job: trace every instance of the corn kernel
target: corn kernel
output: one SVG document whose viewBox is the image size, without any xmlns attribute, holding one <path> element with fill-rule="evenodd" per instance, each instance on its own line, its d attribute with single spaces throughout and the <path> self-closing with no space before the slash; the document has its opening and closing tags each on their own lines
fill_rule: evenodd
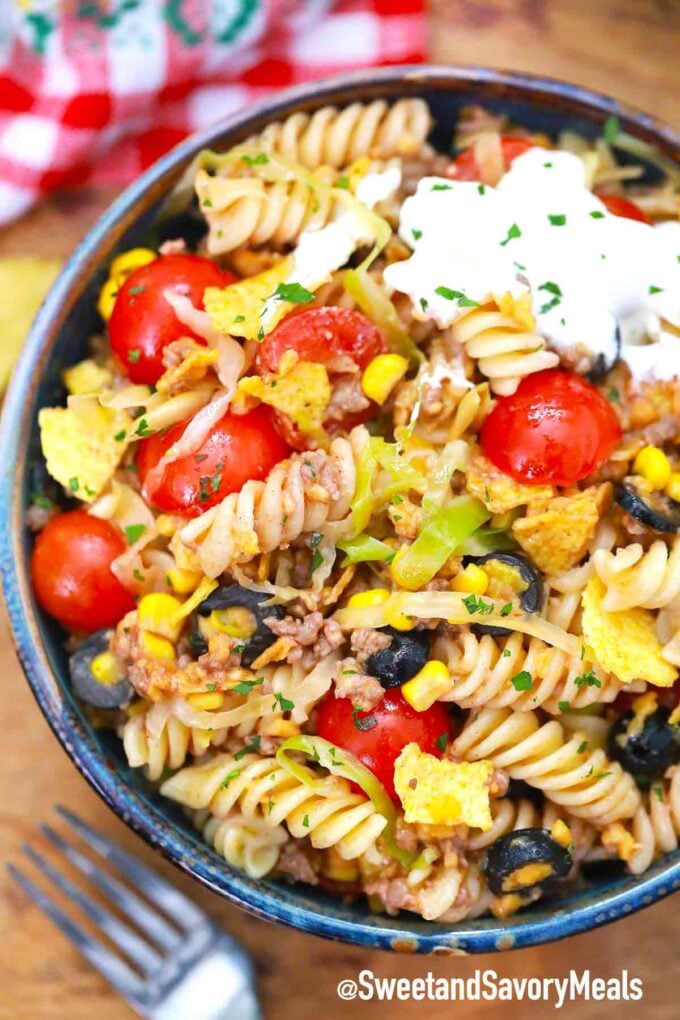
<svg viewBox="0 0 680 1020">
<path fill-rule="evenodd" d="M 153 593 L 144 596 L 139 602 L 138 611 L 138 622 L 140 627 L 155 634 L 161 635 L 173 642 L 177 640 L 181 631 L 182 623 L 175 620 L 175 616 L 182 607 L 182 603 L 172 595 L 164 593 Z"/>
<path fill-rule="evenodd" d="M 186 701 L 194 708 L 200 711 L 215 711 L 221 709 L 225 702 L 225 694 L 216 690 L 215 692 L 202 692 L 187 696 Z"/>
<path fill-rule="evenodd" d="M 150 249 L 141 247 L 136 247 L 122 253 L 115 257 L 111 264 L 109 274 L 111 278 L 122 277 L 123 279 L 129 275 L 135 270 L 154 261 L 157 257 L 156 253 Z"/>
<path fill-rule="evenodd" d="M 140 646 L 145 656 L 160 659 L 174 660 L 176 657 L 175 649 L 172 643 L 164 637 L 162 637 L 144 630 L 140 630 Z"/>
<path fill-rule="evenodd" d="M 367 590 L 354 595 L 348 600 L 348 608 L 365 608 L 383 604 L 389 597 L 389 593 L 387 589 L 378 588 Z"/>
<path fill-rule="evenodd" d="M 620 822 L 609 823 L 602 832 L 601 840 L 604 847 L 612 852 L 616 853 L 619 858 L 624 861 L 629 861 L 638 847 L 633 836 Z"/>
<path fill-rule="evenodd" d="M 101 288 L 97 303 L 97 309 L 102 319 L 107 323 L 110 318 L 117 298 L 121 283 L 122 282 L 120 278 L 109 277 Z"/>
<path fill-rule="evenodd" d="M 466 566 L 464 570 L 455 577 L 452 582 L 451 587 L 453 591 L 482 595 L 486 593 L 489 583 L 489 578 L 486 572 L 475 564 L 471 563 Z"/>
<path fill-rule="evenodd" d="M 111 652 L 106 651 L 93 658 L 91 665 L 91 671 L 93 676 L 97 682 L 106 685 L 115 685 L 121 678 L 121 672 L 120 663 Z"/>
<path fill-rule="evenodd" d="M 262 736 L 274 737 L 278 737 L 286 739 L 300 735 L 300 726 L 291 720 L 284 719 L 280 716 L 275 716 L 264 720 L 260 724 L 259 731 Z"/>
<path fill-rule="evenodd" d="M 344 860 L 335 847 L 330 847 L 325 855 L 324 866 L 324 874 L 329 878 L 335 881 L 342 882 L 351 882 L 356 881 L 359 877 L 359 873 L 358 868 L 354 860 Z"/>
<path fill-rule="evenodd" d="M 199 572 L 190 571 L 179 567 L 173 567 L 168 570 L 167 575 L 167 579 L 173 590 L 179 594 L 190 594 L 196 589 L 203 575 Z"/>
<path fill-rule="evenodd" d="M 416 625 L 418 621 L 415 616 L 400 611 L 396 611 L 388 615 L 388 625 L 397 630 L 404 631 L 412 630 Z"/>
<path fill-rule="evenodd" d="M 647 480 L 654 490 L 664 489 L 671 479 L 672 471 L 670 463 L 665 453 L 657 447 L 647 446 L 642 449 L 635 458 L 632 470 Z"/>
<path fill-rule="evenodd" d="M 430 708 L 432 704 L 449 691 L 451 687 L 451 676 L 447 667 L 443 662 L 436 660 L 431 660 L 410 680 L 401 687 L 401 692 L 406 701 L 417 711 L 421 712 Z"/>
<path fill-rule="evenodd" d="M 233 606 L 211 612 L 209 619 L 210 625 L 217 631 L 233 638 L 246 639 L 251 637 L 257 628 L 257 622 L 253 613 L 245 607 Z"/>
<path fill-rule="evenodd" d="M 374 358 L 365 369 L 362 376 L 362 388 L 365 396 L 379 404 L 383 404 L 395 386 L 406 374 L 409 364 L 407 359 L 397 354 L 382 354 Z"/>
<path fill-rule="evenodd" d="M 550 833 L 553 839 L 563 847 L 568 848 L 572 843 L 572 834 L 568 825 L 561 819 L 557 819 L 551 828 Z"/>
<path fill-rule="evenodd" d="M 680 502 L 680 472 L 672 472 L 665 488 L 666 495 L 672 500 L 676 502 Z"/>
</svg>

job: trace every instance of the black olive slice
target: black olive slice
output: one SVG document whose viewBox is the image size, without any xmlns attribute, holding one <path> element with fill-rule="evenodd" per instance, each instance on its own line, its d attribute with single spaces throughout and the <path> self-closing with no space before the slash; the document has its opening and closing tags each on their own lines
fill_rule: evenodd
<svg viewBox="0 0 680 1020">
<path fill-rule="evenodd" d="M 680 761 L 680 728 L 669 724 L 670 709 L 659 707 L 656 711 L 645 717 L 640 727 L 636 726 L 634 713 L 629 712 L 622 716 L 611 729 L 608 738 L 608 752 L 611 758 L 619 762 L 624 769 L 632 774 L 640 785 L 647 785 L 653 780 L 661 777 L 670 766 Z"/>
<path fill-rule="evenodd" d="M 134 695 L 134 689 L 126 677 L 122 677 L 115 683 L 104 683 L 96 679 L 92 672 L 92 663 L 96 657 L 109 649 L 110 641 L 113 631 L 108 628 L 97 632 L 86 638 L 78 648 L 70 655 L 69 664 L 73 690 L 80 699 L 93 706 L 104 709 L 119 708 L 129 703 Z"/>
<path fill-rule="evenodd" d="M 665 533 L 677 533 L 680 529 L 680 503 L 675 502 L 661 492 L 641 493 L 633 481 L 628 480 L 619 487 L 616 494 L 616 500 L 623 510 L 636 520 L 650 528 Z"/>
<path fill-rule="evenodd" d="M 491 890 L 497 897 L 513 893 L 521 895 L 549 892 L 559 880 L 564 879 L 571 869 L 571 856 L 568 850 L 555 840 L 545 828 L 527 828 L 514 831 L 498 839 L 487 852 L 483 869 Z"/>
<path fill-rule="evenodd" d="M 507 576 L 507 586 L 515 592 L 513 600 L 517 599 L 522 609 L 529 613 L 539 612 L 542 607 L 544 594 L 542 575 L 528 559 L 515 553 L 497 551 L 478 557 L 472 556 L 464 557 L 463 564 L 474 563 L 484 569 L 490 576 L 490 583 L 488 593 L 491 597 L 504 597 L 495 595 L 494 582 L 500 585 L 505 579 L 503 575 Z M 474 623 L 471 628 L 478 634 L 504 635 L 511 633 L 509 629 L 495 625 L 489 625 Z"/>
<path fill-rule="evenodd" d="M 227 610 L 244 610 L 243 622 L 251 621 L 252 632 L 247 634 L 248 626 L 237 647 L 242 648 L 242 663 L 248 667 L 276 640 L 276 636 L 263 621 L 270 617 L 283 618 L 285 614 L 283 608 L 279 605 L 262 606 L 271 597 L 267 594 L 253 591 L 237 584 L 221 586 L 216 589 L 198 606 L 194 615 L 191 634 L 189 639 L 195 655 L 205 654 L 209 649 L 205 631 L 209 631 L 209 619 L 213 612 L 223 612 Z M 235 615 L 235 621 L 239 621 L 239 617 Z"/>
<path fill-rule="evenodd" d="M 590 369 L 586 374 L 586 378 L 593 383 L 599 383 L 617 363 L 620 359 L 622 339 L 618 322 L 616 322 L 610 338 L 607 350 L 598 354 L 594 359 Z"/>
<path fill-rule="evenodd" d="M 390 644 L 385 648 L 373 653 L 366 661 L 366 671 L 378 679 L 383 687 L 387 689 L 400 686 L 415 676 L 424 666 L 428 660 L 430 647 L 429 632 L 422 630 L 400 631 L 390 627 L 381 628 L 381 632 L 391 636 Z"/>
</svg>

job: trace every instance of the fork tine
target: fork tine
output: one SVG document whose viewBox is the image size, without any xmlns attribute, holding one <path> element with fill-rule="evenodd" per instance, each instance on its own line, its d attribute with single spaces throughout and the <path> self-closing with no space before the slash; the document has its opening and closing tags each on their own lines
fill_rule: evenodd
<svg viewBox="0 0 680 1020">
<path fill-rule="evenodd" d="M 44 824 L 39 827 L 50 842 L 82 873 L 124 912 L 127 916 L 159 946 L 168 951 L 175 949 L 181 942 L 180 933 L 167 922 L 163 916 L 154 910 L 118 880 L 104 871 L 48 825 Z"/>
<path fill-rule="evenodd" d="M 65 914 L 50 898 L 18 869 L 13 864 L 7 864 L 8 869 L 15 880 L 25 892 L 55 924 L 89 962 L 97 970 L 124 996 L 129 999 L 137 998 L 143 991 L 143 980 L 129 968 L 127 964 L 113 953 L 98 940 L 88 934 Z"/>
<path fill-rule="evenodd" d="M 84 893 L 67 877 L 63 875 L 35 850 L 25 844 L 21 849 L 50 880 L 78 906 L 120 949 L 132 962 L 147 974 L 155 973 L 163 965 L 163 958 L 145 941 L 108 911 L 93 901 Z"/>
<path fill-rule="evenodd" d="M 111 842 L 65 807 L 58 805 L 55 809 L 95 851 L 108 860 L 185 931 L 199 925 L 210 923 L 208 916 L 188 898 L 150 869 Z"/>
</svg>

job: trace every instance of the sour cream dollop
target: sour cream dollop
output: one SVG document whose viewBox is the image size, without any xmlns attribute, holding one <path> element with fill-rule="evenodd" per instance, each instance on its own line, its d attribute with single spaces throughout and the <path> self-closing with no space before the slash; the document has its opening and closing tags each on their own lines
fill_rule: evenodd
<svg viewBox="0 0 680 1020">
<path fill-rule="evenodd" d="M 518 157 L 496 187 L 429 176 L 420 181 L 415 195 L 403 202 L 400 219 L 399 235 L 413 250 L 413 256 L 384 269 L 386 284 L 410 296 L 417 316 L 434 320 L 442 328 L 450 325 L 472 305 L 509 292 L 518 298 L 529 290 L 539 333 L 559 352 L 576 347 L 586 349 L 594 358 L 603 353 L 610 364 L 617 349 L 617 327 L 622 341 L 621 354 L 635 376 L 668 379 L 680 376 L 680 339 L 663 329 L 662 319 L 680 328 L 680 222 L 652 226 L 612 215 L 586 185 L 584 163 L 574 154 L 535 147 Z"/>
</svg>

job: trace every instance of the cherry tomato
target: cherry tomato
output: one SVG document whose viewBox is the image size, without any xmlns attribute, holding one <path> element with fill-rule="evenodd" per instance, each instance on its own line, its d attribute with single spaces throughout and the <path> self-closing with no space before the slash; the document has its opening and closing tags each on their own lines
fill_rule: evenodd
<svg viewBox="0 0 680 1020">
<path fill-rule="evenodd" d="M 397 687 L 386 691 L 383 700 L 372 711 L 355 713 L 350 699 L 334 697 L 331 691 L 319 708 L 317 718 L 317 731 L 318 735 L 352 754 L 374 774 L 394 800 L 398 801 L 394 786 L 394 764 L 404 746 L 414 741 L 425 752 L 441 757 L 442 752 L 437 745 L 438 738 L 449 734 L 450 721 L 443 703 L 436 702 L 426 711 L 418 712 L 409 705 Z M 356 722 L 371 716 L 376 722 L 370 729 L 357 729 Z"/>
<path fill-rule="evenodd" d="M 480 171 L 475 154 L 474 143 L 458 154 L 454 160 L 454 164 L 456 168 L 455 179 L 462 181 L 476 181 L 480 179 Z M 536 145 L 531 139 L 509 136 L 501 136 L 501 149 L 504 166 L 507 172 L 515 159 Z"/>
<path fill-rule="evenodd" d="M 82 510 L 73 510 L 54 517 L 37 537 L 31 560 L 31 575 L 36 598 L 43 609 L 65 626 L 84 631 L 93 631 L 116 625 L 127 612 L 135 608 L 135 600 L 110 569 L 112 562 L 126 550 L 127 546 L 119 530 L 109 523 Z"/>
<path fill-rule="evenodd" d="M 267 336 L 258 349 L 255 364 L 259 372 L 277 372 L 284 353 L 288 350 L 295 350 L 301 360 L 319 363 L 326 366 L 332 383 L 334 375 L 346 374 L 347 368 L 342 362 L 351 359 L 361 373 L 375 357 L 388 349 L 379 329 L 362 312 L 334 307 L 314 307 L 290 314 Z M 361 424 L 374 415 L 376 406 L 372 403 L 364 411 L 346 413 L 339 419 L 334 420 L 329 430 L 343 429 L 347 431 L 356 425 Z M 285 415 L 276 413 L 279 426 L 289 442 L 298 449 L 306 449 L 306 443 Z"/>
<path fill-rule="evenodd" d="M 618 195 L 600 194 L 598 196 L 600 200 L 613 215 L 649 224 L 652 222 L 645 212 L 633 202 L 628 199 Z"/>
<path fill-rule="evenodd" d="M 195 452 L 170 463 L 166 468 L 157 487 L 151 493 L 145 486 L 146 477 L 168 448 L 182 436 L 185 426 L 183 422 L 140 442 L 137 454 L 137 467 L 145 498 L 155 506 L 167 512 L 191 516 L 197 516 L 232 492 L 239 491 L 248 480 L 263 480 L 272 468 L 291 451 L 276 429 L 270 409 L 262 405 L 247 414 L 238 416 L 228 412 L 215 424 L 199 449 Z"/>
<path fill-rule="evenodd" d="M 201 343 L 206 342 L 180 321 L 163 295 L 164 290 L 169 289 L 188 297 L 194 306 L 202 310 L 204 293 L 207 287 L 225 287 L 237 279 L 232 273 L 223 270 L 212 260 L 191 254 L 173 254 L 160 257 L 130 274 L 120 288 L 108 326 L 111 347 L 119 359 L 127 376 L 135 383 L 155 384 L 163 373 L 162 352 L 169 343 L 182 337 L 191 337 Z"/>
<path fill-rule="evenodd" d="M 612 406 L 600 392 L 580 375 L 558 369 L 550 369 L 527 376 L 523 379 L 514 395 L 501 398 L 484 423 L 479 437 L 483 451 L 496 467 L 522 483 L 571 485 L 597 470 L 608 458 L 621 438 L 622 430 Z"/>
</svg>

